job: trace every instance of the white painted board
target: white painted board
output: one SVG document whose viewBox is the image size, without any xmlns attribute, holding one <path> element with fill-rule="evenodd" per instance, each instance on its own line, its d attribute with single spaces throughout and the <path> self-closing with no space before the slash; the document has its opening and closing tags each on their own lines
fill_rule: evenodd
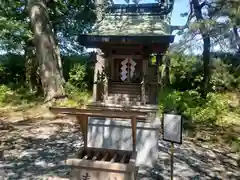
<svg viewBox="0 0 240 180">
<path fill-rule="evenodd" d="M 181 144 L 182 142 L 182 119 L 180 115 L 168 114 L 164 114 L 163 121 L 163 140 L 175 143 L 177 143 Z"/>
</svg>

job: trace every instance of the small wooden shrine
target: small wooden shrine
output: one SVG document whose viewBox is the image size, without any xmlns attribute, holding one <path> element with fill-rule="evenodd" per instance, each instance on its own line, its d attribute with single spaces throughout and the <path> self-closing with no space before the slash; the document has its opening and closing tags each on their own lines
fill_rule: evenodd
<svg viewBox="0 0 240 180">
<path fill-rule="evenodd" d="M 112 104 L 137 106 L 153 105 L 157 103 L 157 98 L 159 86 L 159 64 L 170 43 L 174 42 L 174 36 L 171 35 L 169 23 L 170 23 L 170 15 L 173 5 L 173 0 L 167 0 L 162 3 L 143 4 L 135 5 L 137 4 L 124 5 L 116 4 L 108 8 L 107 8 L 102 20 L 94 25 L 93 31 L 89 34 L 79 36 L 79 43 L 89 48 L 98 48 L 96 55 L 96 60 L 94 77 L 93 96 L 93 101 L 107 105 Z M 151 62 L 151 54 L 155 54 L 157 57 L 156 63 Z"/>
<path fill-rule="evenodd" d="M 164 54 L 175 38 L 171 34 L 169 23 L 174 0 L 162 0 L 161 3 L 148 4 L 114 5 L 107 8 L 101 21 L 97 22 L 94 26 L 93 31 L 89 34 L 79 36 L 79 42 L 83 45 L 89 48 L 97 48 L 95 69 L 94 74 L 93 99 L 94 102 L 86 108 L 82 109 L 74 108 L 51 108 L 52 113 L 61 114 L 74 115 L 80 125 L 84 141 L 84 146 L 77 158 L 66 160 L 67 164 L 72 166 L 72 179 L 81 180 L 79 179 L 106 180 L 110 179 L 123 180 L 136 180 L 137 176 L 138 166 L 151 167 L 158 161 L 158 149 L 159 131 L 161 124 L 157 106 L 157 98 L 159 86 L 159 65 Z M 157 55 L 156 64 L 151 61 L 151 54 Z"/>
</svg>

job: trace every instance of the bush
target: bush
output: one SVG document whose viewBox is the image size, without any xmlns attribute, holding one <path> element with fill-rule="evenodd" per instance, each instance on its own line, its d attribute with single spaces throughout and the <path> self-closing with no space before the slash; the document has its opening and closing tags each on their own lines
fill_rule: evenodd
<svg viewBox="0 0 240 180">
<path fill-rule="evenodd" d="M 176 54 L 172 54 L 171 57 L 171 65 L 170 70 L 171 68 L 170 75 L 170 80 L 173 88 L 181 91 L 186 90 L 192 89 L 196 89 L 199 85 L 201 83 L 202 77 L 202 62 L 199 60 L 194 56 L 188 56 Z"/>
<path fill-rule="evenodd" d="M 9 88 L 5 85 L 0 85 L 0 104 L 3 104 L 6 100 L 7 98 L 9 93 L 11 93 L 11 89 Z"/>
<path fill-rule="evenodd" d="M 213 91 L 219 91 L 232 90 L 236 87 L 234 87 L 237 82 L 237 79 L 235 79 L 234 74 L 230 73 L 231 68 L 231 64 L 224 64 L 221 60 L 217 59 L 216 59 L 213 66 L 214 68 L 212 72 L 211 82 L 210 80 L 210 82 L 213 89 Z"/>
<path fill-rule="evenodd" d="M 68 105 L 69 103 L 69 106 L 74 105 L 72 106 L 80 105 L 88 103 L 87 102 L 90 98 L 90 93 L 89 95 L 88 91 L 83 91 L 79 89 L 75 86 L 68 82 L 67 82 L 65 86 L 66 93 L 68 94 L 68 99 L 69 99 L 67 103 Z"/>
<path fill-rule="evenodd" d="M 74 64 L 73 68 L 70 70 L 69 74 L 69 78 L 68 82 L 76 87 L 81 91 L 85 91 L 87 88 L 87 84 L 84 80 L 86 75 L 86 66 L 81 64 Z"/>
<path fill-rule="evenodd" d="M 171 71 L 170 73 L 171 87 L 177 90 L 183 91 L 186 90 L 199 90 L 203 79 L 203 65 L 201 57 L 182 55 L 172 53 L 171 56 L 171 68 L 170 66 Z M 239 59 L 235 61 L 233 57 L 229 57 L 225 58 L 221 57 L 219 58 L 212 58 L 211 61 L 213 62 L 211 66 L 211 71 L 212 71 L 210 83 L 212 88 L 212 92 L 232 91 L 240 87 L 240 68 Z"/>
<path fill-rule="evenodd" d="M 75 76 L 75 75 L 74 71 L 76 72 L 78 68 L 81 69 L 81 67 L 76 68 L 78 67 L 76 66 L 84 66 L 85 69 L 84 70 L 85 73 L 84 80 L 83 80 L 87 86 L 87 88 L 88 90 L 92 88 L 93 82 L 94 67 L 95 63 L 94 59 L 89 56 L 84 56 L 78 55 L 80 56 L 62 56 L 63 64 L 63 72 L 65 80 L 69 82 L 70 76 L 70 71 L 73 76 Z M 73 81 L 75 82 L 75 77 L 70 81 L 74 80 Z M 77 86 L 74 84 L 76 83 L 71 82 L 75 85 L 73 86 Z"/>
<path fill-rule="evenodd" d="M 194 90 L 192 90 L 181 92 L 180 91 L 165 89 L 160 95 L 159 101 L 160 109 L 162 112 L 167 110 L 168 111 L 174 111 L 181 114 L 187 119 L 191 121 L 200 123 L 204 123 L 209 122 L 207 123 L 213 124 L 222 116 L 224 115 L 228 108 L 227 98 L 221 94 L 219 94 L 209 93 L 209 94 L 206 99 L 201 98 L 200 93 Z"/>
</svg>

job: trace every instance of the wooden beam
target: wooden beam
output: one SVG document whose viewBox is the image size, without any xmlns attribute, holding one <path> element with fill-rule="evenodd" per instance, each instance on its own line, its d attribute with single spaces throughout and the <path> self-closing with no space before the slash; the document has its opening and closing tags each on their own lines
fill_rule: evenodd
<svg viewBox="0 0 240 180">
<path fill-rule="evenodd" d="M 52 113 L 59 114 L 76 115 L 83 115 L 95 117 L 112 117 L 119 118 L 130 119 L 134 116 L 142 116 L 147 115 L 147 112 L 140 112 L 124 110 L 113 110 L 103 109 L 105 110 L 99 109 L 87 109 L 69 108 L 64 108 L 50 107 L 49 109 Z"/>
<path fill-rule="evenodd" d="M 129 164 L 134 164 L 132 165 L 136 164 L 137 152 L 135 151 L 136 152 L 132 152 L 129 162 Z"/>
<path fill-rule="evenodd" d="M 122 155 L 126 153 L 127 154 L 132 154 L 132 151 L 130 150 L 119 150 L 115 149 L 103 148 L 99 148 L 89 147 L 88 146 L 87 151 L 97 151 L 104 154 L 105 152 L 109 152 L 109 151 L 113 154 L 117 153 L 118 155 Z"/>
<path fill-rule="evenodd" d="M 80 126 L 80 129 L 83 135 L 84 143 L 84 147 L 86 150 L 87 146 L 87 140 L 88 124 L 88 116 L 84 115 L 77 115 L 76 117 L 78 122 Z"/>
<path fill-rule="evenodd" d="M 85 161 L 88 157 L 88 154 L 86 154 L 83 158 Z"/>
<path fill-rule="evenodd" d="M 101 152 L 97 152 L 97 154 L 93 156 L 92 160 L 94 161 L 95 160 L 99 157 L 100 153 Z"/>
<path fill-rule="evenodd" d="M 124 163 L 126 156 L 126 154 L 124 154 L 120 161 L 120 163 Z"/>
<path fill-rule="evenodd" d="M 85 130 L 84 134 L 85 132 L 84 137 L 84 147 L 87 148 L 87 144 L 88 134 L 88 116 L 87 115 L 83 115 L 83 122 L 85 129 Z"/>
<path fill-rule="evenodd" d="M 129 58 L 138 59 L 142 59 L 142 55 L 124 55 L 112 54 L 113 59 L 125 59 L 131 57 Z"/>
<path fill-rule="evenodd" d="M 108 153 L 107 151 L 106 153 L 103 157 L 101 161 L 105 161 L 107 158 L 109 154 Z"/>
<path fill-rule="evenodd" d="M 159 83 L 160 85 L 160 89 L 162 86 L 162 81 L 160 76 L 159 67 L 160 64 L 162 59 L 162 55 L 158 54 L 156 57 L 156 66 L 157 80 L 157 86 L 156 91 L 157 95 L 156 93 L 156 99 L 155 100 L 157 105 L 158 101 L 158 97 Z"/>
<path fill-rule="evenodd" d="M 116 152 L 113 157 L 110 161 L 112 163 L 113 161 L 114 163 L 118 155 Z"/>
<path fill-rule="evenodd" d="M 136 122 L 136 116 L 135 116 L 131 118 L 132 128 L 132 136 L 133 140 L 132 138 L 133 142 L 133 151 L 136 151 L 136 125 L 137 127 Z"/>
</svg>

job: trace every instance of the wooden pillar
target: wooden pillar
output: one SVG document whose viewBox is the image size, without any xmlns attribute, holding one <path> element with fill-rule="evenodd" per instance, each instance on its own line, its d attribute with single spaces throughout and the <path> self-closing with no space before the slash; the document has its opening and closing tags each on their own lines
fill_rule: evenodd
<svg viewBox="0 0 240 180">
<path fill-rule="evenodd" d="M 111 64 L 111 80 L 114 81 L 115 81 L 115 68 L 114 70 L 115 64 L 114 66 L 115 62 L 114 59 L 112 55 L 112 53 L 110 58 Z"/>
<path fill-rule="evenodd" d="M 84 142 L 84 147 L 86 150 L 87 146 L 87 142 L 88 126 L 88 116 L 86 115 L 78 115 L 76 116 L 79 126 L 80 124 L 80 129 L 82 133 Z"/>
<path fill-rule="evenodd" d="M 156 59 L 156 69 L 157 79 L 156 94 L 156 99 L 155 100 L 157 105 L 158 101 L 159 91 L 162 85 L 161 83 L 161 81 L 162 83 L 160 74 L 159 70 L 159 66 L 162 58 L 161 54 L 157 54 Z"/>
<path fill-rule="evenodd" d="M 108 95 L 108 89 L 109 87 L 108 88 L 109 81 L 108 83 L 109 77 L 108 78 L 109 74 L 109 68 L 108 66 L 109 60 L 108 58 L 110 57 L 106 56 L 105 55 L 104 68 L 104 83 L 103 81 L 104 89 L 104 93 L 103 91 L 104 95 L 104 102 L 106 102 Z"/>
<path fill-rule="evenodd" d="M 93 102 L 95 102 L 100 98 L 96 95 L 100 94 L 97 92 L 99 91 L 98 87 L 99 83 L 102 83 L 100 82 L 99 81 L 99 75 L 103 74 L 105 66 L 105 57 L 103 52 L 99 49 L 97 49 L 96 58 L 96 60 L 94 72 L 94 76 L 93 93 Z"/>
<path fill-rule="evenodd" d="M 142 65 L 142 73 L 143 71 L 142 75 L 141 90 L 141 102 L 144 106 L 145 105 L 147 100 L 146 99 L 146 81 L 147 71 L 148 63 L 148 59 L 145 57 L 142 62 L 143 62 Z"/>
<path fill-rule="evenodd" d="M 136 116 L 134 116 L 131 118 L 132 132 L 133 148 L 132 148 L 135 153 L 136 150 L 136 135 L 137 123 Z"/>
<path fill-rule="evenodd" d="M 93 88 L 93 102 L 96 102 L 97 100 L 97 92 L 98 78 L 98 73 L 97 62 L 96 60 L 94 71 L 94 75 Z M 95 59 L 97 60 L 97 58 Z"/>
</svg>

